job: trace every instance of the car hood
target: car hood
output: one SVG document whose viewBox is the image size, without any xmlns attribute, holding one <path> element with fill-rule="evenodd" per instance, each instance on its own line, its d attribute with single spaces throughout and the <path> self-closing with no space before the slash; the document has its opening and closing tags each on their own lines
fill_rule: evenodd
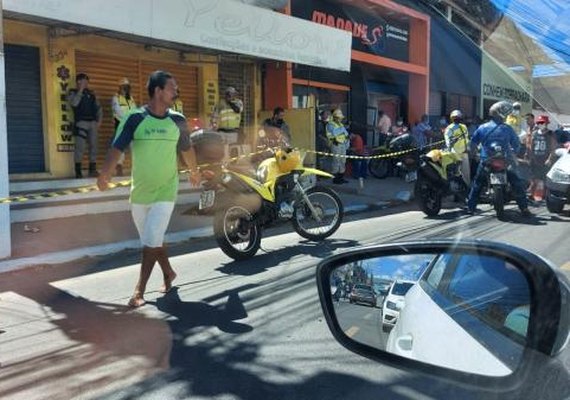
<svg viewBox="0 0 570 400">
<path fill-rule="evenodd" d="M 556 169 L 558 169 L 563 171 L 567 173 L 570 173 L 570 153 L 567 153 L 556 161 L 551 170 Z"/>
</svg>

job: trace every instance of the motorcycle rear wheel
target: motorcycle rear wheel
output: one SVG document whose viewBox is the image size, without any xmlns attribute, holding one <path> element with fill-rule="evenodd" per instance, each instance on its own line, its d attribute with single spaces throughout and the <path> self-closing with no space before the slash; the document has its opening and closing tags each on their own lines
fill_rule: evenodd
<svg viewBox="0 0 570 400">
<path fill-rule="evenodd" d="M 326 187 L 316 186 L 306 191 L 308 198 L 318 215 L 323 221 L 318 221 L 312 213 L 312 211 L 302 199 L 296 203 L 293 216 L 292 222 L 294 230 L 301 236 L 312 241 L 320 241 L 330 236 L 336 232 L 341 225 L 344 215 L 344 210 L 342 202 L 337 194 L 332 190 Z M 327 225 L 322 226 L 321 222 L 331 220 Z M 321 226 L 310 227 L 311 223 L 315 223 Z"/>
<path fill-rule="evenodd" d="M 213 224 L 215 238 L 221 250 L 229 257 L 237 261 L 249 259 L 255 255 L 261 246 L 261 228 L 253 216 L 246 207 L 236 204 L 223 207 L 215 213 Z"/>
<path fill-rule="evenodd" d="M 504 209 L 505 201 L 504 190 L 501 185 L 492 185 L 492 198 L 493 206 L 497 216 L 497 218 L 501 220 L 504 216 Z"/>
</svg>

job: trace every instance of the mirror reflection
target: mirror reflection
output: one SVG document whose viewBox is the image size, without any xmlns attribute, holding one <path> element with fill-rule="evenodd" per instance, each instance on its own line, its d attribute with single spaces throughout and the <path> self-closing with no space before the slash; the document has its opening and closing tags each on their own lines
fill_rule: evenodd
<svg viewBox="0 0 570 400">
<path fill-rule="evenodd" d="M 344 333 L 354 340 L 385 351 L 427 363 L 460 371 L 489 376 L 505 376 L 511 374 L 521 362 L 526 342 L 530 309 L 530 289 L 524 274 L 515 266 L 499 258 L 474 254 L 445 253 L 441 254 L 413 254 L 381 257 L 362 260 L 338 267 L 331 273 L 330 283 L 336 317 Z"/>
</svg>

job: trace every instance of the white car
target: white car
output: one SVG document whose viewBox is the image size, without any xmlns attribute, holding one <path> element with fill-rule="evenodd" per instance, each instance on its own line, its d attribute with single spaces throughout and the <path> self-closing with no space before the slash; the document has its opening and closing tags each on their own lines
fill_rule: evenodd
<svg viewBox="0 0 570 400">
<path fill-rule="evenodd" d="M 547 174 L 546 181 L 546 204 L 549 211 L 553 213 L 560 213 L 563 211 L 565 204 L 570 204 L 570 152 L 566 149 L 557 149 L 556 153 L 559 157 Z"/>
<path fill-rule="evenodd" d="M 406 307 L 400 311 L 398 321 L 390 333 L 386 347 L 388 352 L 416 360 L 461 371 L 493 376 L 506 376 L 516 369 L 524 351 L 529 318 L 529 307 L 530 295 L 526 279 L 522 273 L 515 268 L 499 267 L 503 260 L 474 256 L 464 256 L 459 261 L 448 255 L 442 255 L 405 296 Z"/>
<path fill-rule="evenodd" d="M 395 325 L 401 311 L 404 307 L 406 294 L 415 283 L 414 281 L 404 280 L 397 280 L 393 282 L 383 303 L 382 312 L 382 328 L 384 332 L 388 331 Z"/>
</svg>

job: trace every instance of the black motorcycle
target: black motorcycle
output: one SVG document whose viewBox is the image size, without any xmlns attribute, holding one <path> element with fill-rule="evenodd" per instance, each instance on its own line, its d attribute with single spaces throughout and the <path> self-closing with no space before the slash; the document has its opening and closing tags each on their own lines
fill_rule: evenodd
<svg viewBox="0 0 570 400">
<path fill-rule="evenodd" d="M 386 135 L 381 136 L 380 145 L 373 150 L 372 158 L 369 162 L 369 171 L 371 175 L 379 179 L 383 179 L 389 176 L 401 176 L 405 177 L 407 182 L 415 180 L 415 173 L 419 160 L 419 151 L 416 147 L 416 141 L 410 133 L 406 133 L 401 135 L 393 137 Z M 390 154 L 402 152 L 407 150 L 408 152 L 390 157 L 382 157 L 374 158 L 374 156 L 386 156 Z"/>
</svg>

